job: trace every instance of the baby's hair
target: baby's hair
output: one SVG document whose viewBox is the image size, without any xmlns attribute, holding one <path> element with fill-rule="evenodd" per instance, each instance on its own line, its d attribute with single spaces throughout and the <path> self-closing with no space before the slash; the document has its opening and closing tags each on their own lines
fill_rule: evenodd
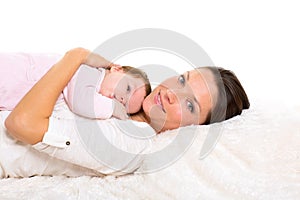
<svg viewBox="0 0 300 200">
<path fill-rule="evenodd" d="M 128 66 L 122 66 L 122 68 L 124 72 L 125 73 L 133 77 L 134 78 L 138 78 L 142 79 L 145 85 L 146 95 L 147 97 L 151 92 L 151 85 L 148 77 L 146 73 L 140 69 L 134 67 Z"/>
</svg>

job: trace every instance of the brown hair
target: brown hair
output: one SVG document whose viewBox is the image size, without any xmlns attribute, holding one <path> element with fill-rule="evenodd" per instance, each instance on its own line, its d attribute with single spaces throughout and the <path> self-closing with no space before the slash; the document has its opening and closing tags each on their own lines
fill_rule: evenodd
<svg viewBox="0 0 300 200">
<path fill-rule="evenodd" d="M 217 99 L 212 109 L 208 115 L 205 124 L 208 124 L 216 122 L 220 122 L 233 117 L 241 114 L 243 109 L 247 109 L 251 106 L 247 95 L 243 87 L 240 82 L 236 76 L 232 71 L 219 67 L 205 67 L 213 73 L 214 79 L 217 85 Z"/>
<path fill-rule="evenodd" d="M 123 71 L 127 74 L 134 78 L 138 78 L 142 79 L 145 85 L 146 96 L 148 96 L 151 92 L 151 85 L 148 77 L 146 73 L 140 69 L 134 67 L 128 66 L 122 66 Z"/>
</svg>

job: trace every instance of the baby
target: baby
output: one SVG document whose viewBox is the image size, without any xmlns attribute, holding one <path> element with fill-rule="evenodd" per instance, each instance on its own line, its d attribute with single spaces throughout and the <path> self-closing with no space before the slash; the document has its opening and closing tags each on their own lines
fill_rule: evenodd
<svg viewBox="0 0 300 200">
<path fill-rule="evenodd" d="M 119 66 L 115 65 L 107 69 L 99 68 L 98 69 L 89 67 L 82 64 L 79 69 L 67 86 L 63 91 L 64 97 L 71 110 L 75 113 L 82 116 L 91 118 L 106 119 L 112 116 L 121 119 L 127 119 L 127 114 L 132 114 L 136 113 L 141 109 L 144 98 L 151 92 L 151 88 L 150 83 L 145 72 L 144 72 L 139 69 L 128 66 Z"/>
<path fill-rule="evenodd" d="M 140 110 L 144 99 L 151 91 L 150 83 L 146 73 L 139 69 L 127 66 L 123 66 L 113 65 L 109 68 L 92 68 L 82 65 L 64 89 L 58 100 L 64 100 L 68 105 L 71 111 L 81 116 L 90 118 L 105 119 L 112 117 L 112 116 L 121 119 L 125 119 L 129 116 L 126 114 L 134 114 Z M 0 110 L 12 110 L 21 99 L 42 76 L 59 60 L 60 56 L 49 54 L 35 54 L 13 53 L 4 54 L 0 52 Z"/>
</svg>

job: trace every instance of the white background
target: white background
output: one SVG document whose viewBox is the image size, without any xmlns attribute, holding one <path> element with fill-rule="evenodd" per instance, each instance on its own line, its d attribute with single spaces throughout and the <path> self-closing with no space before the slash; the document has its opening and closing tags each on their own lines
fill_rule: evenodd
<svg viewBox="0 0 300 200">
<path fill-rule="evenodd" d="M 162 28 L 178 32 L 190 38 L 200 45 L 212 59 L 215 65 L 231 69 L 237 74 L 244 86 L 253 104 L 257 99 L 272 102 L 276 102 L 278 106 L 292 104 L 300 104 L 298 67 L 300 67 L 300 7 L 298 1 L 264 1 L 260 0 L 244 1 L 233 0 L 221 1 L 212 0 L 208 1 L 173 1 L 154 0 L 150 1 L 134 0 L 121 1 L 111 0 L 107 1 L 95 0 L 50 0 L 46 1 L 38 0 L 10 0 L 4 1 L 0 0 L 0 52 L 46 52 L 63 53 L 71 48 L 81 46 L 93 50 L 104 41 L 120 33 L 140 28 Z"/>
</svg>

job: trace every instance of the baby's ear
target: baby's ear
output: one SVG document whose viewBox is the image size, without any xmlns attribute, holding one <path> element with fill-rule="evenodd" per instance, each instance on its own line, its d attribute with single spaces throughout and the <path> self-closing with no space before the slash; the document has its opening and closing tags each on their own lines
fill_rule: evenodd
<svg viewBox="0 0 300 200">
<path fill-rule="evenodd" d="M 122 72 L 123 73 L 124 72 L 122 67 L 120 66 L 111 66 L 110 71 L 111 72 Z"/>
</svg>

